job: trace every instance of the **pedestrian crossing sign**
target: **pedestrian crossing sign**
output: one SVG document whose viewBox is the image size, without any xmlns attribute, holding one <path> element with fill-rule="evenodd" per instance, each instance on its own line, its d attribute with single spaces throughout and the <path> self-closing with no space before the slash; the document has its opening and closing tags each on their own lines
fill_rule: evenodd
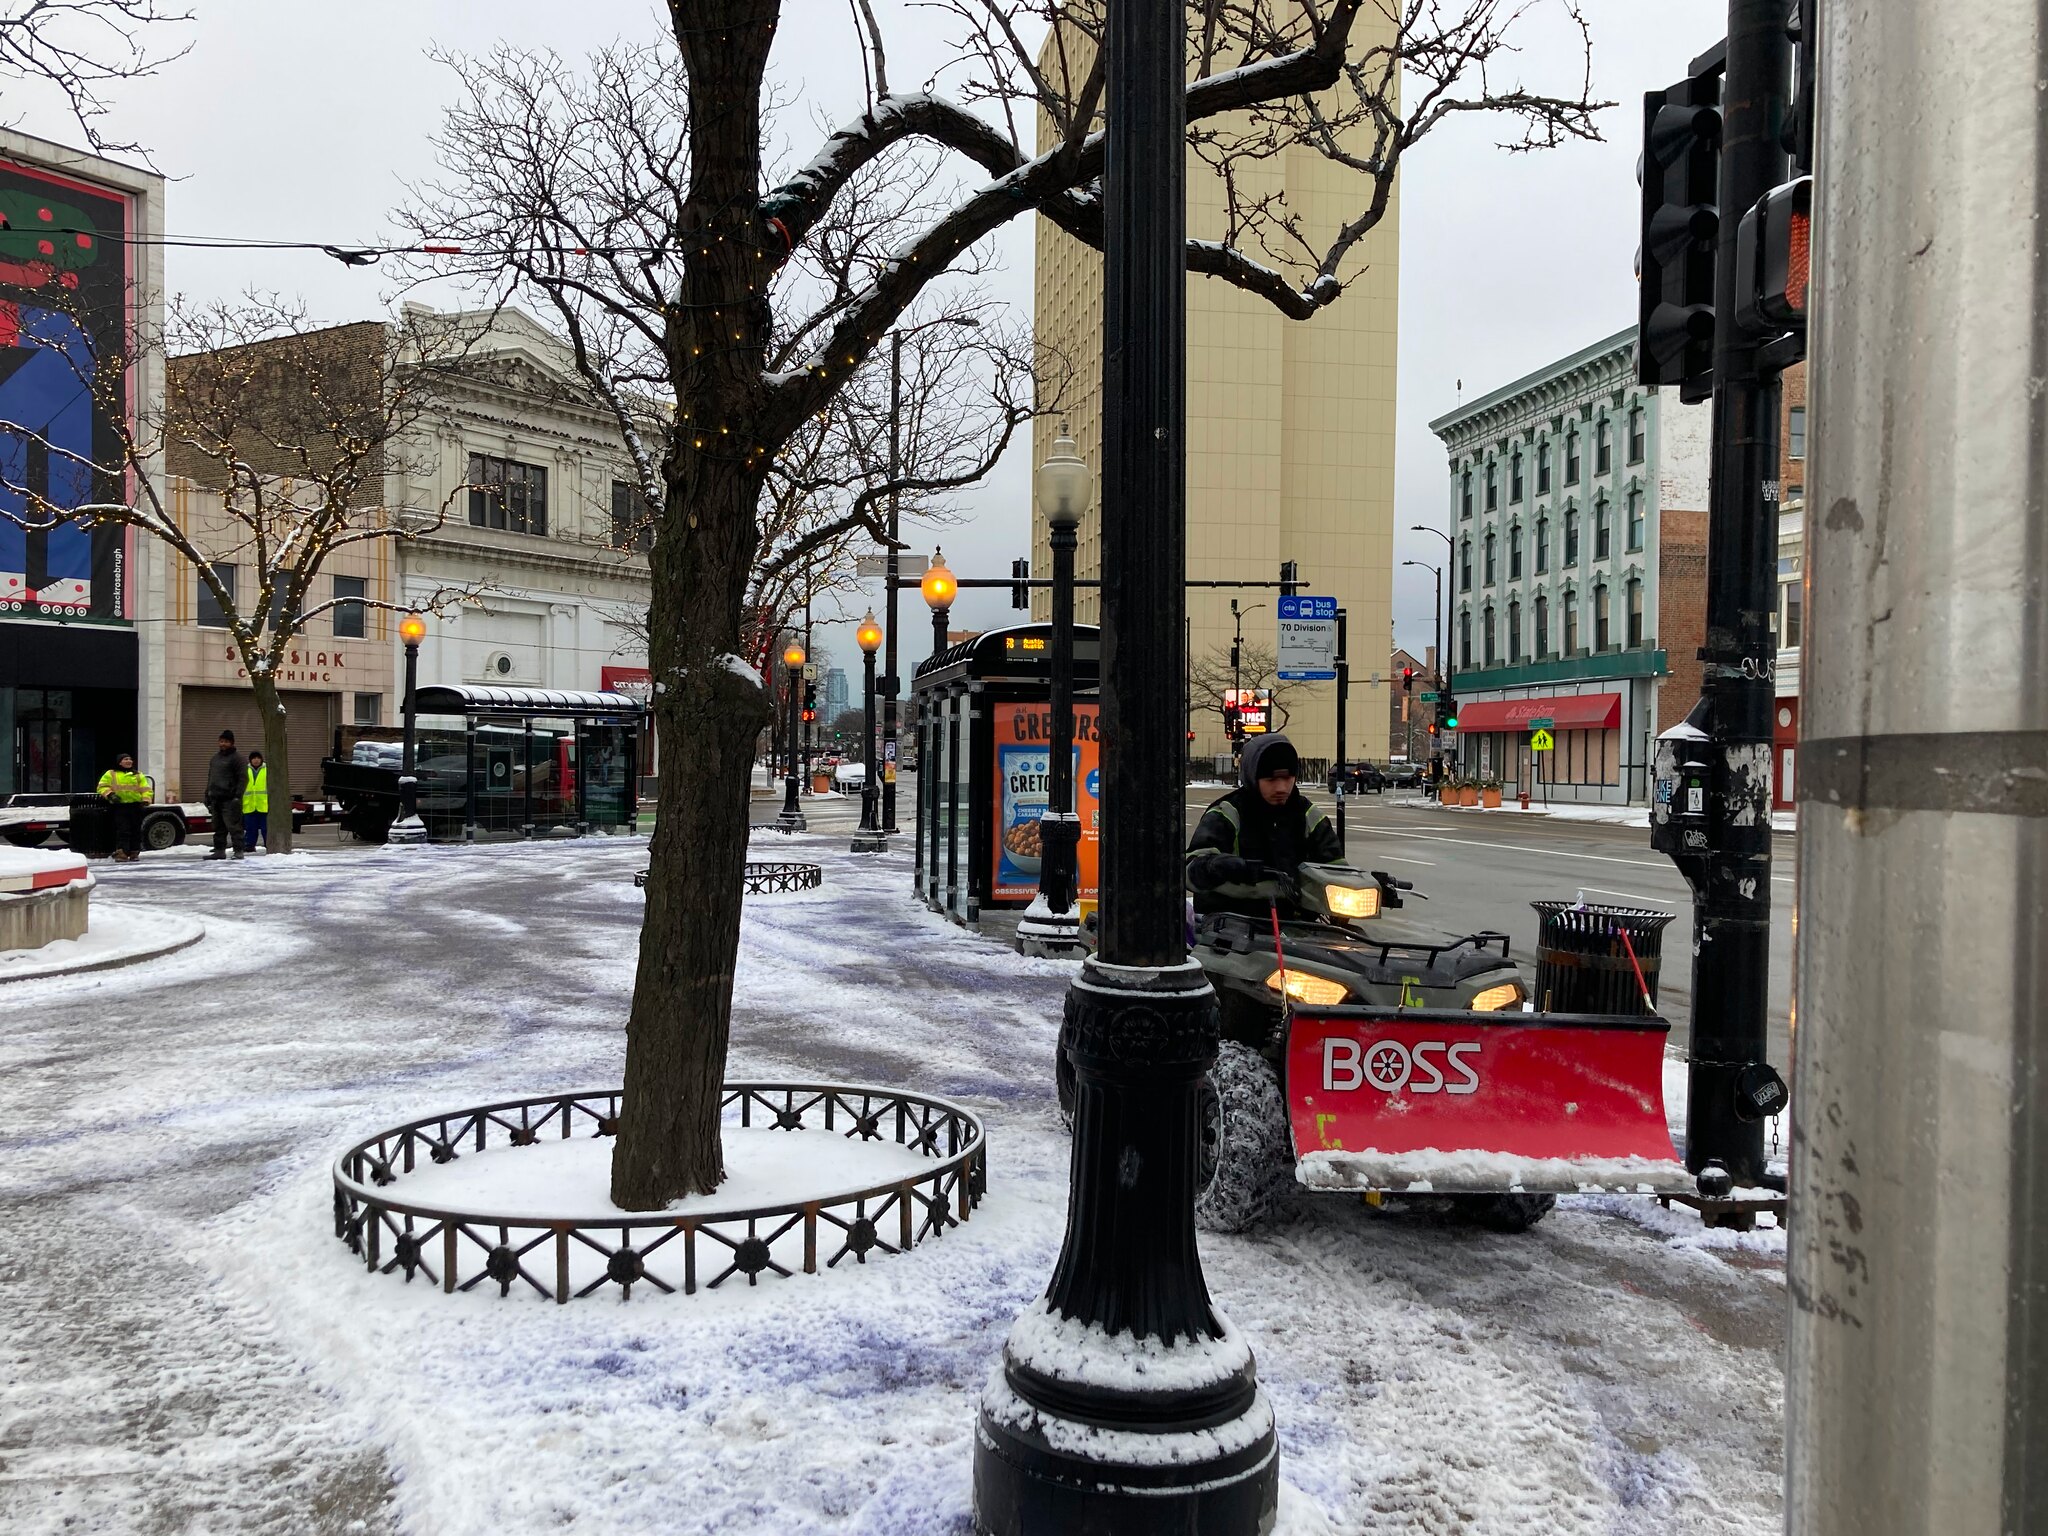
<svg viewBox="0 0 2048 1536">
<path fill-rule="evenodd" d="M 1547 752 L 1554 749 L 1554 738 L 1550 729 L 1538 728 L 1532 734 L 1530 741 L 1530 751 L 1535 752 Z"/>
</svg>

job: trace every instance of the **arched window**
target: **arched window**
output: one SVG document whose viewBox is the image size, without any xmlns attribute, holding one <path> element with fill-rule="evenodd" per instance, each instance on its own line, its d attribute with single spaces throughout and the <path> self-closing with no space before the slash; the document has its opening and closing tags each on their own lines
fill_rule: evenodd
<svg viewBox="0 0 2048 1536">
<path fill-rule="evenodd" d="M 1631 551 L 1639 551 L 1643 548 L 1645 533 L 1644 497 L 1640 488 L 1630 488 L 1627 500 L 1627 548 Z"/>
<path fill-rule="evenodd" d="M 1607 559 L 1611 554 L 1611 535 L 1609 502 L 1604 494 L 1597 498 L 1595 506 L 1595 560 Z"/>
<path fill-rule="evenodd" d="M 1495 616 L 1494 607 L 1490 603 L 1483 609 L 1483 627 L 1484 661 L 1487 666 L 1496 665 L 1498 658 Z"/>
<path fill-rule="evenodd" d="M 1628 463 L 1635 464 L 1642 463 L 1646 451 L 1644 411 L 1640 405 L 1634 405 L 1628 411 Z"/>
<path fill-rule="evenodd" d="M 1497 541 L 1496 536 L 1492 531 L 1488 531 L 1484 540 L 1484 583 L 1489 586 L 1495 584 L 1497 577 L 1497 566 L 1496 555 Z"/>
<path fill-rule="evenodd" d="M 1459 642 L 1460 660 L 1459 665 L 1463 668 L 1470 668 L 1472 664 L 1472 634 L 1471 615 L 1469 610 L 1463 610 L 1459 616 Z"/>
<path fill-rule="evenodd" d="M 1472 549 L 1471 540 L 1469 535 L 1460 542 L 1460 567 L 1459 576 L 1460 590 L 1470 592 L 1472 585 Z"/>
<path fill-rule="evenodd" d="M 1524 491 L 1523 458 L 1522 449 L 1518 445 L 1512 452 L 1510 464 L 1510 503 L 1522 502 Z"/>
<path fill-rule="evenodd" d="M 1596 423 L 1595 447 L 1595 474 L 1606 474 L 1611 470 L 1612 458 L 1610 420 L 1603 414 Z"/>
<path fill-rule="evenodd" d="M 1562 595 L 1563 615 L 1563 631 L 1562 654 L 1568 656 L 1576 654 L 1579 649 L 1579 614 L 1574 591 L 1567 586 Z"/>
<path fill-rule="evenodd" d="M 1611 647 L 1611 619 L 1608 586 L 1602 581 L 1594 590 L 1594 646 L 1597 651 L 1606 651 Z"/>
<path fill-rule="evenodd" d="M 1485 506 L 1489 512 L 1497 510 L 1498 504 L 1497 463 L 1489 460 L 1485 470 Z"/>
<path fill-rule="evenodd" d="M 1521 631 L 1521 606 L 1518 599 L 1510 599 L 1507 610 L 1507 651 L 1510 664 L 1519 663 L 1522 658 Z"/>
<path fill-rule="evenodd" d="M 1538 442 L 1536 462 L 1536 494 L 1541 496 L 1549 493 L 1551 488 L 1551 453 L 1548 438 Z"/>
<path fill-rule="evenodd" d="M 1523 531 L 1519 525 L 1515 525 L 1509 531 L 1508 576 L 1511 581 L 1521 579 L 1523 574 Z"/>
<path fill-rule="evenodd" d="M 1539 517 L 1536 526 L 1534 556 L 1534 571 L 1539 575 L 1546 573 L 1549 566 L 1549 519 L 1547 515 Z"/>
<path fill-rule="evenodd" d="M 1628 581 L 1626 591 L 1626 644 L 1630 649 L 1639 648 L 1644 642 L 1644 609 L 1643 586 L 1641 580 L 1632 578 Z"/>
<path fill-rule="evenodd" d="M 1581 469 L 1578 425 L 1575 423 L 1567 429 L 1565 456 L 1565 483 L 1570 486 L 1579 482 Z"/>
<path fill-rule="evenodd" d="M 1468 519 L 1473 515 L 1473 488 L 1472 473 L 1469 467 L 1461 475 L 1461 516 Z"/>
<path fill-rule="evenodd" d="M 1579 517 L 1576 509 L 1568 507 L 1565 512 L 1563 564 L 1567 569 L 1578 564 L 1579 546 Z"/>
<path fill-rule="evenodd" d="M 1537 660 L 1547 659 L 1549 652 L 1549 627 L 1548 598 L 1539 595 L 1535 600 L 1533 609 L 1534 629 L 1534 655 Z"/>
</svg>

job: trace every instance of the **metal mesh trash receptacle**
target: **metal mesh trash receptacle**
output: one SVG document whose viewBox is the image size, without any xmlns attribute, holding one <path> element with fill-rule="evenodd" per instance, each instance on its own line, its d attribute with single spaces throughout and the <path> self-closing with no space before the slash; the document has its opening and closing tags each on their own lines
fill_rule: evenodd
<svg viewBox="0 0 2048 1536">
<path fill-rule="evenodd" d="M 64 829 L 64 839 L 72 850 L 87 857 L 110 856 L 115 850 L 115 825 L 112 804 L 97 795 L 77 795 L 71 799 L 68 821 Z"/>
<path fill-rule="evenodd" d="M 1540 918 L 1535 998 L 1539 1012 L 1638 1015 L 1648 1012 L 1642 993 L 1646 986 L 1653 1006 L 1659 982 L 1662 931 L 1674 916 L 1670 913 L 1619 907 L 1541 901 L 1532 903 Z M 1640 966 L 1643 986 L 1638 985 L 1636 967 Z"/>
</svg>

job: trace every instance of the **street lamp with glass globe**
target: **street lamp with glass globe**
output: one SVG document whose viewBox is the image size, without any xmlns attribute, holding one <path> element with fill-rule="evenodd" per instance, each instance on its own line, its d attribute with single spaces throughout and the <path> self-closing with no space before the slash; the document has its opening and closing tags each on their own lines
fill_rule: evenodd
<svg viewBox="0 0 2048 1536">
<path fill-rule="evenodd" d="M 876 760 L 876 702 L 877 696 L 876 653 L 885 637 L 870 607 L 861 621 L 855 637 L 864 657 L 864 726 L 861 755 L 864 767 L 861 800 L 861 822 L 850 848 L 854 852 L 881 852 L 887 849 L 887 839 L 879 824 L 879 765 Z"/>
<path fill-rule="evenodd" d="M 928 844 L 933 872 L 939 868 L 939 815 L 941 784 L 938 721 L 935 711 L 936 695 L 927 692 L 922 711 L 921 746 L 918 768 L 921 798 L 925 811 L 919 846 L 922 851 Z M 931 609 L 933 625 L 932 654 L 934 660 L 947 649 L 950 605 L 959 591 L 956 577 L 944 563 L 942 550 L 936 549 L 920 583 L 920 593 Z"/>
<path fill-rule="evenodd" d="M 798 761 L 800 712 L 803 686 L 802 670 L 807 659 L 802 645 L 792 641 L 784 651 L 782 659 L 788 671 L 787 762 L 785 803 L 778 819 L 779 824 L 791 830 L 805 830 L 806 822 L 799 803 Z"/>
<path fill-rule="evenodd" d="M 1076 911 L 1079 823 L 1073 807 L 1073 583 L 1078 524 L 1092 494 L 1093 475 L 1062 422 L 1060 433 L 1038 473 L 1037 498 L 1049 526 L 1052 561 L 1051 713 L 1047 807 L 1041 818 L 1041 862 L 1039 894 L 1020 922 L 1016 939 L 1021 952 L 1044 955 L 1071 955 L 1081 948 Z"/>
<path fill-rule="evenodd" d="M 389 841 L 396 844 L 420 843 L 426 841 L 426 829 L 418 814 L 416 764 L 416 702 L 418 649 L 426 634 L 426 620 L 417 612 L 409 612 L 399 622 L 398 631 L 405 655 L 405 680 L 401 769 L 399 781 L 400 814 L 388 833 Z"/>
</svg>

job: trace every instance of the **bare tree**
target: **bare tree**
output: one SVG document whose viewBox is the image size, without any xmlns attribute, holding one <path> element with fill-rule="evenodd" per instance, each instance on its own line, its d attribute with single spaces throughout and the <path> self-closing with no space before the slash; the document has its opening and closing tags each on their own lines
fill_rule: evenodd
<svg viewBox="0 0 2048 1536">
<path fill-rule="evenodd" d="M 1217 645 L 1194 660 L 1190 672 L 1190 705 L 1192 712 L 1217 715 L 1219 723 L 1227 725 L 1226 696 L 1232 689 L 1269 689 L 1273 716 L 1271 730 L 1285 730 L 1293 705 L 1299 701 L 1302 684 L 1279 679 L 1276 652 L 1255 642 L 1244 642 L 1240 648 L 1240 662 L 1236 668 L 1231 667 L 1230 645 Z"/>
<path fill-rule="evenodd" d="M 132 358 L 88 354 L 80 329 L 53 326 L 33 343 L 62 356 L 119 445 L 115 459 L 98 463 L 49 433 L 43 422 L 0 420 L 0 438 L 30 444 L 58 471 L 33 476 L 0 455 L 0 487 L 21 500 L 23 509 L 0 514 L 33 533 L 64 525 L 133 527 L 192 564 L 215 605 L 256 697 L 271 785 L 290 796 L 290 743 L 279 678 L 308 623 L 345 600 L 384 610 L 399 606 L 379 598 L 312 600 L 320 570 L 339 551 L 375 541 L 401 542 L 427 536 L 444 525 L 449 507 L 404 514 L 384 504 L 385 474 L 397 466 L 411 435 L 437 406 L 439 380 L 464 350 L 464 336 L 425 317 L 320 329 L 296 306 L 255 297 L 231 303 L 171 304 L 161 344 L 171 355 L 163 404 L 130 415 Z M 481 596 L 481 586 L 439 589 L 411 607 L 440 610 Z M 126 487 L 132 500 L 53 498 L 53 486 Z M 155 470 L 160 462 L 201 489 L 197 496 L 166 495 Z M 288 852 L 293 839 L 288 813 L 270 823 L 271 847 Z M 227 579 L 229 567 L 254 574 L 253 589 Z"/>
<path fill-rule="evenodd" d="M 1096 48 L 1102 0 L 942 0 L 961 32 L 950 89 L 896 90 L 873 7 L 854 7 L 869 104 L 763 194 L 773 102 L 764 78 L 785 7 L 780 0 L 670 0 L 673 48 L 608 51 L 579 74 L 556 60 L 503 51 L 463 63 L 463 95 L 440 136 L 443 178 L 417 195 L 416 222 L 424 241 L 469 253 L 469 270 L 552 303 L 591 386 L 614 405 L 655 520 L 651 665 L 663 738 L 693 743 L 695 772 L 664 775 L 633 1006 L 612 1195 L 623 1208 L 653 1208 L 720 1182 L 719 1093 L 727 1051 L 745 846 L 747 762 L 770 701 L 752 670 L 733 662 L 756 615 L 764 508 L 785 450 L 869 374 L 891 331 L 982 262 L 989 235 L 1032 212 L 1094 246 L 1102 243 L 1103 79 Z M 1496 83 L 1521 18 L 1545 5 L 1578 19 L 1573 0 L 1188 0 L 1190 146 L 1231 191 L 1228 229 L 1188 247 L 1189 271 L 1237 285 L 1301 320 L 1336 302 L 1357 269 L 1357 244 L 1383 216 L 1405 154 L 1451 115 L 1481 112 L 1506 123 L 1518 147 L 1598 135 L 1585 75 L 1554 95 Z M 1356 209 L 1334 228 L 1318 227 L 1279 197 L 1244 196 L 1232 179 L 1262 157 L 1319 153 L 1357 173 Z M 665 434 L 643 435 L 627 405 L 635 390 L 674 404 Z M 861 208 L 859 249 L 834 245 L 835 220 Z"/>
<path fill-rule="evenodd" d="M 141 146 L 113 140 L 99 126 L 110 110 L 102 90 L 117 81 L 153 75 L 162 65 L 183 56 L 190 44 L 165 53 L 154 48 L 144 33 L 193 20 L 192 11 L 166 9 L 160 0 L 0 0 L 0 78 L 44 80 L 59 90 L 91 147 L 104 154 L 137 153 Z"/>
</svg>

